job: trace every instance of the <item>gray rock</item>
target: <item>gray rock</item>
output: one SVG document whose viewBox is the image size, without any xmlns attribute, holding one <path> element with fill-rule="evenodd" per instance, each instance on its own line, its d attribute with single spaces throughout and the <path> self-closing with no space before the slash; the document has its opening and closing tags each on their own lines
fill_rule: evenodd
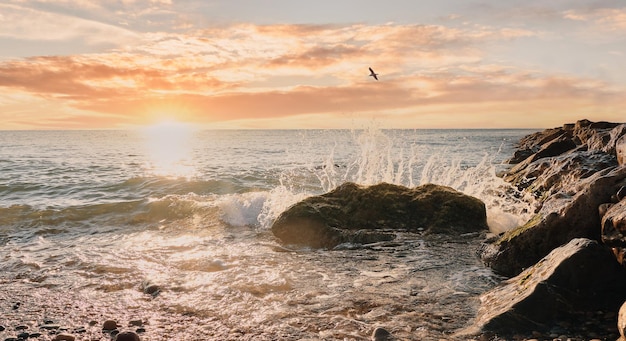
<svg viewBox="0 0 626 341">
<path fill-rule="evenodd" d="M 429 184 L 412 188 L 384 183 L 368 187 L 364 187 L 348 182 L 323 195 L 310 197 L 290 207 L 278 217 L 271 227 L 273 233 L 283 244 L 306 246 L 317 248 L 332 248 L 342 243 L 359 243 L 363 244 L 394 239 L 393 230 L 422 231 L 426 234 L 435 233 L 448 233 L 459 234 L 487 230 L 485 205 L 478 199 L 468 196 L 448 187 Z"/>
<path fill-rule="evenodd" d="M 385 329 L 381 327 L 378 327 L 373 331 L 371 339 L 373 341 L 391 341 L 394 339 L 391 333 Z"/>
<path fill-rule="evenodd" d="M 501 285 L 483 294 L 480 299 L 481 303 L 476 318 L 469 327 L 461 331 L 458 335 L 475 335 L 486 331 L 505 334 L 509 334 L 531 330 L 547 331 L 553 326 L 563 322 L 576 322 L 578 317 L 586 318 L 585 312 L 606 311 L 616 310 L 626 297 L 626 271 L 617 262 L 609 249 L 595 241 L 587 239 L 573 239 L 567 244 L 554 250 L 544 258 L 515 277 L 508 279 Z"/>
</svg>

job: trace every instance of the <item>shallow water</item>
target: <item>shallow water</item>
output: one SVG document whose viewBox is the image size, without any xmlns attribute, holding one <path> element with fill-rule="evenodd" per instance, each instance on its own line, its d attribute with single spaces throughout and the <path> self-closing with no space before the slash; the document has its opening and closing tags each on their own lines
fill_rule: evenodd
<svg viewBox="0 0 626 341">
<path fill-rule="evenodd" d="M 309 195 L 320 194 L 347 180 L 368 185 L 384 181 L 410 186 L 431 182 L 451 186 L 482 199 L 488 205 L 490 226 L 496 231 L 511 227 L 526 217 L 529 204 L 519 200 L 494 174 L 502 167 L 501 161 L 512 154 L 513 143 L 530 131 L 512 130 L 379 131 L 194 131 L 178 126 L 163 130 L 135 132 L 0 132 L 0 302 L 0 325 L 7 327 L 0 337 L 15 335 L 13 327 L 23 323 L 33 330 L 47 318 L 69 327 L 86 326 L 85 339 L 109 339 L 101 330 L 102 321 L 113 318 L 125 327 L 129 320 L 144 320 L 144 339 L 224 340 L 368 339 L 375 327 L 382 326 L 403 340 L 439 340 L 467 324 L 477 308 L 477 296 L 500 280 L 474 256 L 482 236 L 445 237 L 400 233 L 395 241 L 370 245 L 343 245 L 335 250 L 291 250 L 276 243 L 269 230 L 272 221 L 288 206 Z M 144 283 L 156 284 L 161 290 L 155 297 L 143 292 Z"/>
</svg>

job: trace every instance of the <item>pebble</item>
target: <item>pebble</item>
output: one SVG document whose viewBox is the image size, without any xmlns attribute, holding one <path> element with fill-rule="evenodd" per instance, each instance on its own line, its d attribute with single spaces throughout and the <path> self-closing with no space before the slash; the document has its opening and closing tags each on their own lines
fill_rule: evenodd
<svg viewBox="0 0 626 341">
<path fill-rule="evenodd" d="M 372 341 L 387 341 L 392 340 L 392 336 L 390 332 L 389 333 L 386 329 L 379 327 L 378 327 L 373 331 L 372 336 Z"/>
<path fill-rule="evenodd" d="M 142 327 L 143 325 L 143 321 L 141 320 L 133 320 L 129 321 L 129 326 L 133 327 L 131 326 Z"/>
<path fill-rule="evenodd" d="M 6 328 L 4 326 L 0 325 L 0 331 L 4 331 Z"/>
<path fill-rule="evenodd" d="M 117 329 L 118 325 L 116 321 L 112 320 L 106 320 L 103 324 L 102 330 L 113 330 Z"/>
<path fill-rule="evenodd" d="M 60 325 L 51 323 L 51 324 L 46 323 L 46 324 L 40 326 L 41 329 L 49 330 L 53 330 L 60 329 Z"/>
<path fill-rule="evenodd" d="M 127 331 L 117 334 L 115 341 L 140 341 L 140 339 L 139 335 L 131 331 Z"/>
<path fill-rule="evenodd" d="M 75 341 L 75 336 L 68 334 L 63 333 L 55 336 L 52 340 L 53 341 Z"/>
</svg>

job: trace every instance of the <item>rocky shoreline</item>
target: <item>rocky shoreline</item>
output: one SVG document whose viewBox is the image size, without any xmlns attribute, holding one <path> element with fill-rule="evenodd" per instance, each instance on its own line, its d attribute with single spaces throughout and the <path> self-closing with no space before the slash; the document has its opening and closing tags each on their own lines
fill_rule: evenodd
<svg viewBox="0 0 626 341">
<path fill-rule="evenodd" d="M 515 164 L 504 178 L 523 192 L 534 197 L 537 203 L 535 214 L 527 223 L 486 241 L 478 252 L 485 264 L 509 279 L 493 290 L 481 295 L 481 306 L 473 325 L 463 332 L 469 335 L 479 333 L 512 334 L 530 329 L 546 333 L 555 325 L 570 324 L 569 331 L 580 335 L 582 339 L 589 338 L 582 326 L 588 325 L 587 316 L 605 316 L 605 321 L 592 321 L 608 330 L 601 335 L 607 340 L 620 335 L 617 327 L 620 307 L 626 299 L 626 264 L 623 256 L 626 243 L 626 163 L 626 124 L 582 120 L 572 124 L 567 124 L 560 128 L 548 129 L 526 137 L 520 142 L 518 151 L 510 161 Z"/>
<path fill-rule="evenodd" d="M 614 340 L 623 335 L 626 328 L 626 308 L 617 314 L 626 297 L 626 123 L 580 121 L 532 134 L 520 140 L 517 150 L 509 162 L 513 167 L 502 177 L 536 203 L 535 215 L 524 224 L 486 240 L 478 250 L 478 254 L 485 264 L 508 279 L 495 288 L 483 294 L 477 316 L 468 327 L 455 333 L 455 339 L 464 340 Z M 484 229 L 484 206 L 474 205 L 472 199 L 443 186 L 428 185 L 410 189 L 384 184 L 364 188 L 353 184 L 345 184 L 330 193 L 306 199 L 283 212 L 271 229 L 282 243 L 319 248 L 331 248 L 346 242 L 366 243 L 393 239 L 394 229 L 425 233 L 463 234 Z M 477 230 L 472 230 L 460 223 L 466 213 Z M 372 335 L 373 340 L 388 340 Z M 435 201 L 430 193 L 437 193 Z"/>
</svg>

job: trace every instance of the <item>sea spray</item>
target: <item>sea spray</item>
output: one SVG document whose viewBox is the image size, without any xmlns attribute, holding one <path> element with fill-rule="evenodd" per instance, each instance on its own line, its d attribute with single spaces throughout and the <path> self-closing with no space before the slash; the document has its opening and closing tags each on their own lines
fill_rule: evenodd
<svg viewBox="0 0 626 341">
<path fill-rule="evenodd" d="M 393 138 L 380 129 L 370 128 L 359 132 L 353 132 L 352 136 L 358 149 L 345 163 L 345 167 L 335 160 L 337 144 L 329 151 L 329 156 L 322 162 L 323 166 L 313 170 L 325 192 L 329 191 L 348 180 L 365 186 L 385 182 L 412 187 L 418 184 L 432 183 L 451 187 L 464 193 L 481 199 L 486 204 L 490 229 L 495 233 L 499 233 L 519 225 L 526 221 L 530 215 L 529 202 L 516 195 L 517 190 L 497 176 L 496 171 L 500 163 L 495 161 L 501 151 L 502 145 L 494 154 L 485 153 L 478 163 L 474 164 L 460 158 L 451 158 L 452 155 L 459 155 L 459 151 L 450 151 L 454 146 L 441 149 L 436 149 L 431 146 L 418 145 L 413 142 L 407 145 L 407 141 L 399 141 L 407 136 Z M 473 159 L 477 155 L 468 155 Z M 408 148 L 409 154 L 404 153 Z"/>
</svg>

